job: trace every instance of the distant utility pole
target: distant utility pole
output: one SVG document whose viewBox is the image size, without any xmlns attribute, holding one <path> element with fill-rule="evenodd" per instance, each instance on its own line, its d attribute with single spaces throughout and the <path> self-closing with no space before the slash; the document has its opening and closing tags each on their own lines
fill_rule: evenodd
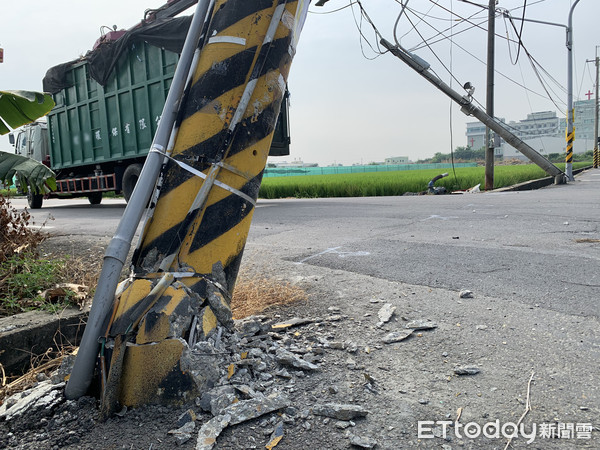
<svg viewBox="0 0 600 450">
<path fill-rule="evenodd" d="M 595 98 L 594 109 L 595 113 L 594 134 L 594 141 L 593 164 L 593 168 L 599 168 L 600 164 L 600 157 L 599 142 L 600 138 L 598 137 L 599 131 L 599 85 L 600 63 L 600 59 L 598 55 L 598 46 L 596 46 L 596 53 L 595 62 L 596 70 L 595 93 Z"/>
<path fill-rule="evenodd" d="M 495 35 L 495 11 L 496 0 L 489 0 L 488 17 L 488 36 L 487 59 L 487 79 L 486 102 L 486 112 L 489 117 L 494 117 L 494 85 Z M 494 186 L 494 156 L 495 150 L 494 146 L 493 131 L 488 127 L 486 127 L 485 140 L 486 151 L 485 154 L 485 190 L 493 190 Z"/>
</svg>

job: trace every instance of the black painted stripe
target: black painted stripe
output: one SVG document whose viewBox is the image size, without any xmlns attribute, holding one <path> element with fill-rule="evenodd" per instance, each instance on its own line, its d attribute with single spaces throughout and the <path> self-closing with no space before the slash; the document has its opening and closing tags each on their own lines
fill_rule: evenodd
<svg viewBox="0 0 600 450">
<path fill-rule="evenodd" d="M 187 94 L 185 105 L 181 119 L 185 120 L 227 92 L 244 84 L 258 48 L 253 47 L 242 52 L 236 54 L 217 63 L 198 79 Z M 257 69 L 253 69 L 253 75 L 250 79 L 257 78 L 288 63 L 291 59 L 289 52 L 289 47 L 291 40 L 291 36 L 287 36 L 273 41 L 271 45 L 262 47 L 257 61 L 264 61 L 264 64 L 260 64 Z"/>
<path fill-rule="evenodd" d="M 195 239 L 190 252 L 201 247 L 196 245 L 196 241 L 204 245 L 234 227 L 252 210 L 253 205 L 233 194 L 206 208 L 199 230 L 195 234 Z M 189 230 L 189 226 L 196 217 L 196 211 L 187 214 L 181 222 L 166 230 L 158 237 L 145 244 L 132 260 L 135 267 L 135 273 L 143 273 L 142 262 L 151 250 L 165 257 L 173 253 L 185 238 Z M 240 190 L 255 199 L 257 197 L 262 177 L 262 172 L 243 186 Z M 208 241 L 204 241 L 200 235 L 207 232 L 210 237 Z M 231 213 L 236 207 L 243 215 Z M 215 221 L 211 226 L 204 225 L 208 221 Z"/>
<path fill-rule="evenodd" d="M 257 143 L 268 136 L 275 128 L 278 112 L 281 105 L 281 101 L 270 103 L 260 114 L 257 119 L 250 117 L 243 119 L 236 128 L 236 131 L 230 144 L 230 149 L 225 156 L 230 157 Z M 226 142 L 228 130 L 224 130 L 216 135 L 185 150 L 176 156 L 177 159 L 192 159 L 194 155 L 201 155 L 206 162 L 218 162 L 221 149 L 218 147 L 218 143 Z"/>
<path fill-rule="evenodd" d="M 281 101 L 268 105 L 261 113 L 258 120 L 253 122 L 251 118 L 246 118 L 238 125 L 226 157 L 230 157 L 237 154 L 264 139 L 272 133 L 276 125 L 277 117 L 276 111 L 281 107 Z M 183 162 L 200 171 L 206 171 L 212 163 L 217 163 L 223 159 L 219 156 L 227 137 L 227 129 L 205 140 L 177 155 L 173 158 Z M 176 188 L 194 175 L 180 168 L 173 162 L 169 160 L 161 189 L 161 196 Z"/>
<path fill-rule="evenodd" d="M 201 248 L 227 232 L 239 224 L 252 210 L 253 206 L 242 198 L 234 194 L 232 194 L 227 197 L 206 208 L 202 220 L 191 244 L 189 251 L 191 253 Z M 240 190 L 251 198 L 256 199 L 261 182 L 262 176 L 262 172 L 257 176 L 244 185 Z"/>
<path fill-rule="evenodd" d="M 231 26 L 250 15 L 259 13 L 261 11 L 273 7 L 273 0 L 230 0 L 220 6 L 213 16 L 210 26 L 210 35 L 212 35 L 214 30 L 219 32 Z M 285 0 L 279 0 L 278 4 L 283 2 Z"/>
</svg>

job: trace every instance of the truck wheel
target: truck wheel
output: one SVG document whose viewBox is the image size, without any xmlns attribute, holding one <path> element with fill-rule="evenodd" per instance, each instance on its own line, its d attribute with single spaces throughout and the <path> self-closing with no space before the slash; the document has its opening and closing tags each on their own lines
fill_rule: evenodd
<svg viewBox="0 0 600 450">
<path fill-rule="evenodd" d="M 123 175 L 122 184 L 122 189 L 124 198 L 128 202 L 130 198 L 136 184 L 139 178 L 142 168 L 142 164 L 132 164 L 127 167 Z"/>
<path fill-rule="evenodd" d="M 88 199 L 90 204 L 93 205 L 97 205 L 101 203 L 102 199 L 102 192 L 93 192 L 88 195 Z"/>
<path fill-rule="evenodd" d="M 31 190 L 32 189 L 29 189 L 27 195 L 28 204 L 31 209 L 39 209 L 42 207 L 43 201 L 43 194 L 33 194 Z"/>
</svg>

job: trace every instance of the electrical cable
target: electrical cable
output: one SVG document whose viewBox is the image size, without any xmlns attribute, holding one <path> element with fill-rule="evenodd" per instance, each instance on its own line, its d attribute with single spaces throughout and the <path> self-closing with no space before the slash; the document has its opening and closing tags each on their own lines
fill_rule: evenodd
<svg viewBox="0 0 600 450">
<path fill-rule="evenodd" d="M 360 1 L 361 0 L 356 0 L 355 4 L 358 4 L 361 14 L 360 23 L 357 21 L 354 9 L 352 6 L 351 8 L 354 20 L 360 35 L 360 45 L 362 53 L 364 58 L 369 60 L 373 60 L 385 53 L 379 47 L 379 40 L 383 37 L 379 31 L 374 24 L 364 9 Z M 376 40 L 377 44 L 377 51 L 362 32 L 362 24 L 363 16 L 372 27 L 378 39 Z M 374 53 L 376 53 L 376 56 L 372 58 L 369 57 L 365 54 L 363 44 L 363 39 L 369 46 Z"/>
<path fill-rule="evenodd" d="M 522 41 L 522 36 L 523 28 L 525 21 L 525 15 L 527 4 L 527 0 L 524 0 L 522 17 L 520 30 L 518 34 L 519 46 L 518 46 L 516 58 L 515 63 L 518 62 Z"/>
<path fill-rule="evenodd" d="M 545 88 L 546 95 L 542 94 L 531 89 L 508 76 L 496 69 L 494 72 L 521 88 L 537 96 L 544 98 L 549 98 L 559 110 L 563 109 L 555 103 L 551 96 Z M 455 45 L 469 55 L 484 65 L 487 65 L 487 63 L 459 44 L 454 42 Z M 551 79 L 557 86 L 562 87 L 529 53 L 529 57 L 533 59 L 533 64 L 537 64 L 541 70 L 545 73 L 547 77 Z M 430 22 L 424 22 L 430 27 L 436 31 L 444 37 L 434 43 L 439 42 L 443 40 L 447 40 L 449 38 L 443 32 L 439 32 Z M 410 51 L 414 51 L 416 49 L 422 48 L 427 44 L 426 40 L 424 43 L 412 48 Z M 505 41 L 507 37 L 496 34 L 496 36 L 501 36 Z M 517 43 L 519 41 L 513 41 L 509 38 L 508 41 Z M 475 98 L 474 101 L 483 107 Z M 412 12 L 410 7 L 406 10 Z M 541 0 L 536 3 L 539 3 L 546 0 Z M 454 12 L 454 16 L 460 17 Z M 458 33 L 454 33 L 455 37 Z M 538 78 L 542 76 L 538 74 Z M 544 87 L 543 82 L 541 87 Z M 464 29 L 460 32 L 466 31 Z M 467 28 L 472 29 L 473 27 Z"/>
<path fill-rule="evenodd" d="M 352 6 L 352 5 L 356 3 L 356 1 L 349 1 L 351 2 L 347 5 L 334 10 L 323 12 L 307 11 L 311 14 L 320 15 L 325 15 L 335 13 L 345 9 Z"/>
<path fill-rule="evenodd" d="M 407 14 L 406 16 L 408 21 L 410 22 L 413 27 L 415 31 L 419 36 L 426 44 L 428 48 L 434 56 L 442 66 L 459 85 L 461 85 L 460 81 L 459 81 L 438 56 L 428 43 L 426 43 L 425 40 L 410 18 L 411 17 Z"/>
<path fill-rule="evenodd" d="M 416 24 L 417 25 L 425 20 L 425 17 L 427 17 L 427 14 L 423 15 L 425 16 L 419 17 L 419 21 L 415 24 L 413 25 L 413 29 L 416 28 Z M 436 5 L 439 0 L 436 0 L 436 3 L 433 4 L 427 12 L 428 13 L 432 10 L 435 5 L 436 7 Z M 412 30 L 409 30 L 401 36 L 401 38 L 404 37 L 409 34 Z M 414 15 L 418 17 L 418 15 L 416 14 Z"/>
<path fill-rule="evenodd" d="M 547 96 L 560 111 L 561 108 L 556 102 L 550 93 L 548 89 L 552 89 L 548 86 L 548 88 L 539 72 L 538 67 L 553 81 L 559 86 L 561 86 L 543 67 L 540 63 L 536 61 L 527 49 L 518 35 L 519 43 L 519 48 L 523 48 L 523 50 L 526 54 L 529 60 L 535 75 L 538 79 Z M 517 32 L 516 27 L 512 18 L 509 11 L 505 10 L 504 14 L 503 14 L 506 32 L 508 37 L 509 32 L 509 28 L 506 24 L 506 17 L 515 32 Z M 509 54 L 510 52 L 510 42 L 509 45 Z M 553 91 L 554 95 L 557 94 Z"/>
<path fill-rule="evenodd" d="M 531 111 L 534 122 L 537 126 L 536 120 L 534 116 L 533 115 L 533 108 L 528 94 L 526 91 L 526 96 L 530 111 Z M 522 80 L 525 82 L 521 65 L 520 63 L 518 64 L 520 71 Z M 543 140 L 540 136 L 540 141 L 542 146 L 545 151 L 547 151 Z"/>
<path fill-rule="evenodd" d="M 406 2 L 404 5 L 401 0 L 400 0 L 400 4 L 402 8 L 395 22 L 393 29 L 393 35 L 396 45 L 400 47 L 400 43 L 398 39 L 397 38 L 397 27 L 400 20 L 404 11 L 408 4 L 408 0 L 406 0 Z"/>
<path fill-rule="evenodd" d="M 487 29 L 481 26 L 482 24 L 487 23 L 487 18 L 478 23 L 473 23 L 468 20 L 477 14 L 475 13 L 467 18 L 463 18 L 456 14 L 454 14 L 462 20 L 460 21 L 466 21 L 473 25 L 460 31 L 453 34 L 456 36 L 474 28 L 478 28 L 487 33 Z M 426 41 L 431 45 L 445 40 L 448 38 L 443 34 L 451 28 L 440 31 L 428 23 L 428 25 L 436 30 L 437 34 L 434 35 Z M 423 42 L 411 48 L 410 51 L 415 51 L 425 47 L 425 43 Z M 507 37 L 497 33 L 494 34 L 497 38 L 505 40 Z M 444 37 L 434 41 L 430 41 L 440 35 Z M 412 12 L 415 10 L 407 8 Z M 518 41 L 511 41 L 516 43 Z"/>
</svg>

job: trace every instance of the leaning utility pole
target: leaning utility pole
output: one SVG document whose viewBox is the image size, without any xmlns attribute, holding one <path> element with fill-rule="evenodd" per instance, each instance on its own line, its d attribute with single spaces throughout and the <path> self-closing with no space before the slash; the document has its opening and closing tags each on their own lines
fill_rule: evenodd
<svg viewBox="0 0 600 450">
<path fill-rule="evenodd" d="M 573 158 L 573 147 L 575 138 L 574 121 L 573 96 L 573 62 L 572 47 L 573 43 L 572 24 L 572 18 L 574 9 L 580 0 L 575 0 L 575 1 L 570 10 L 568 18 L 568 24 L 566 32 L 566 43 L 568 60 L 567 79 L 567 86 L 568 90 L 567 101 L 567 119 L 566 142 L 565 173 L 569 181 L 573 180 L 572 162 Z"/>
<path fill-rule="evenodd" d="M 494 76 L 495 66 L 494 62 L 495 38 L 495 8 L 496 0 L 489 0 L 488 19 L 488 36 L 487 59 L 487 79 L 486 102 L 486 112 L 490 117 L 494 117 Z M 493 190 L 494 186 L 494 156 L 495 150 L 494 146 L 493 131 L 488 127 L 486 127 L 485 140 L 486 147 L 485 158 L 485 190 Z"/>
<path fill-rule="evenodd" d="M 549 175 L 554 177 L 555 184 L 560 184 L 564 183 L 564 173 L 530 146 L 521 140 L 509 130 L 499 121 L 485 113 L 482 109 L 474 105 L 470 96 L 463 96 L 455 91 L 434 74 L 429 71 L 430 65 L 420 57 L 407 51 L 399 46 L 395 46 L 388 41 L 382 38 L 379 42 L 394 55 L 400 59 L 425 78 L 436 87 L 446 94 L 453 100 L 461 106 L 461 111 L 468 115 L 472 115 L 483 123 L 497 133 L 510 145 L 517 149 L 546 172 Z"/>
</svg>

